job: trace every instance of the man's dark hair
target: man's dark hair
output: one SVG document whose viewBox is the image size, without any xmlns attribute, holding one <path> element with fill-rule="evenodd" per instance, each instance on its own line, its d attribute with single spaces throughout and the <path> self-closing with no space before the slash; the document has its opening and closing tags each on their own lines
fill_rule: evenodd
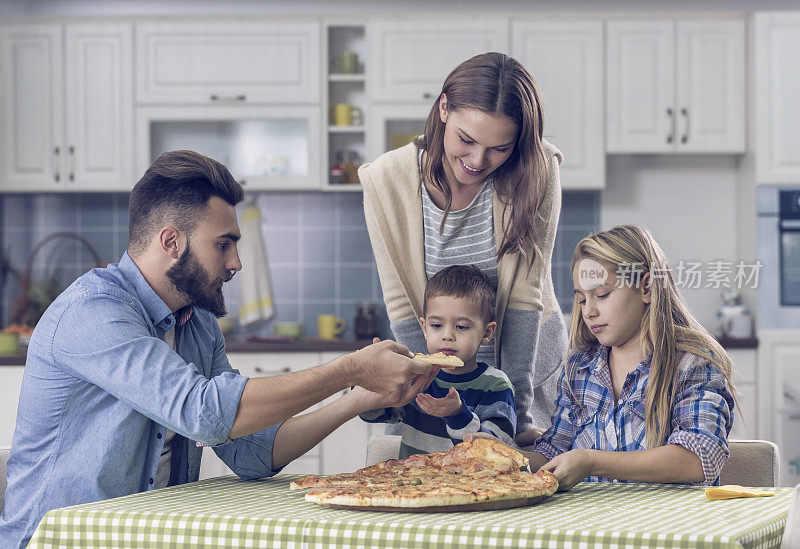
<svg viewBox="0 0 800 549">
<path fill-rule="evenodd" d="M 193 151 L 181 150 L 164 153 L 151 165 L 131 191 L 129 207 L 129 233 L 128 252 L 133 256 L 144 250 L 155 233 L 166 224 L 172 224 L 181 231 L 191 233 L 202 216 L 210 198 L 216 196 L 232 205 L 238 204 L 245 197 L 242 188 L 223 164 Z"/>
<path fill-rule="evenodd" d="M 495 291 L 488 276 L 479 269 L 473 265 L 454 265 L 441 270 L 429 279 L 426 285 L 424 296 L 423 315 L 426 316 L 427 305 L 430 300 L 436 297 L 445 296 L 468 299 L 473 301 L 479 306 L 481 315 L 486 324 L 494 319 Z"/>
</svg>

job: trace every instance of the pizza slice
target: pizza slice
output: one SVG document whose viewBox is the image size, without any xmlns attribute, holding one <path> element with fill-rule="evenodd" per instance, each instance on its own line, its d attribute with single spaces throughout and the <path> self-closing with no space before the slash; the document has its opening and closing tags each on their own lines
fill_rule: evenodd
<svg viewBox="0 0 800 549">
<path fill-rule="evenodd" d="M 472 475 L 476 478 L 487 477 L 502 473 L 512 473 L 528 467 L 528 459 L 515 450 L 496 440 L 485 438 L 477 438 L 458 444 L 448 451 L 428 454 L 416 454 L 404 459 L 388 460 L 359 470 L 354 473 L 343 473 L 327 476 L 311 475 L 290 483 L 291 490 L 313 488 L 331 488 L 395 486 L 431 484 L 441 481 L 449 476 Z"/>
<path fill-rule="evenodd" d="M 529 460 L 519 452 L 497 440 L 488 438 L 473 438 L 472 440 L 463 442 L 456 445 L 443 456 L 441 465 L 443 469 L 450 472 L 467 473 L 486 469 L 502 473 L 518 471 L 524 468 L 529 470 Z"/>
<path fill-rule="evenodd" d="M 415 353 L 413 359 L 416 360 L 434 365 L 442 366 L 448 368 L 456 368 L 464 366 L 464 362 L 458 357 L 454 355 L 447 355 L 441 352 L 431 354 Z"/>
</svg>

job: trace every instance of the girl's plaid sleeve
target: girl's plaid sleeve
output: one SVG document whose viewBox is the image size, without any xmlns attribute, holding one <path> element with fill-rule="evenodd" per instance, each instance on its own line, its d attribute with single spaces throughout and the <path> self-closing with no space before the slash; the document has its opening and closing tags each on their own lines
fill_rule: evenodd
<svg viewBox="0 0 800 549">
<path fill-rule="evenodd" d="M 572 402 L 569 397 L 571 393 L 569 384 L 563 370 L 559 380 L 559 387 L 555 409 L 551 417 L 551 425 L 543 435 L 534 442 L 532 449 L 550 459 L 571 449 L 573 441 L 573 427 L 570 415 L 572 408 Z"/>
<path fill-rule="evenodd" d="M 733 423 L 733 415 L 734 401 L 721 371 L 708 361 L 687 353 L 681 365 L 682 378 L 672 412 L 672 431 L 666 444 L 678 444 L 693 452 L 700 458 L 704 474 L 704 484 L 712 484 L 717 482 L 720 471 L 729 454 L 727 438 Z M 686 360 L 687 367 L 683 368 Z"/>
</svg>

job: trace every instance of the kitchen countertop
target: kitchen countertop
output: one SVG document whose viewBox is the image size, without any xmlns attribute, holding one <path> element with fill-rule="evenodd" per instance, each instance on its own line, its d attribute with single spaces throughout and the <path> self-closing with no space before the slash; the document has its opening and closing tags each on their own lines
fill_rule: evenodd
<svg viewBox="0 0 800 549">
<path fill-rule="evenodd" d="M 230 353 L 298 352 L 345 352 L 358 350 L 370 344 L 371 340 L 365 339 L 361 340 L 345 339 L 332 341 L 315 338 L 303 338 L 296 342 L 249 341 L 226 341 L 226 350 Z M 20 352 L 16 355 L 0 356 L 0 366 L 21 366 L 25 364 L 27 350 L 27 346 L 21 346 Z"/>
<path fill-rule="evenodd" d="M 258 342 L 240 341 L 226 341 L 226 350 L 231 353 L 297 352 L 345 352 L 358 350 L 370 344 L 370 340 L 357 340 L 347 339 L 332 341 L 315 338 L 304 338 L 295 342 L 280 342 L 262 341 Z M 758 349 L 758 338 L 739 339 L 719 338 L 718 340 L 725 349 Z M 27 347 L 23 346 L 17 355 L 5 356 L 0 356 L 0 366 L 19 366 L 24 365 L 27 351 Z"/>
</svg>

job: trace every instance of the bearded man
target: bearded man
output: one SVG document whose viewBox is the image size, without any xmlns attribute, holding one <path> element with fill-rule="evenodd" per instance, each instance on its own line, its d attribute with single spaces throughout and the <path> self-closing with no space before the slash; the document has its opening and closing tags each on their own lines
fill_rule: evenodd
<svg viewBox="0 0 800 549">
<path fill-rule="evenodd" d="M 269 476 L 312 447 L 343 422 L 368 409 L 352 399 L 341 399 L 310 415 L 292 416 L 351 385 L 360 385 L 403 406 L 436 376 L 437 368 L 412 360 L 408 349 L 392 341 L 380 342 L 312 369 L 276 377 L 248 379 L 232 369 L 225 355 L 225 343 L 215 318 L 227 314 L 221 286 L 242 268 L 236 248 L 240 235 L 234 206 L 243 199 L 243 190 L 223 165 L 191 151 L 174 151 L 160 156 L 131 191 L 128 249 L 118 263 L 83 274 L 53 302 L 35 328 L 28 351 L 8 469 L 8 485 L 0 526 L 0 547 L 25 547 L 43 514 L 49 510 L 198 480 L 202 445 L 209 445 L 240 478 L 253 479 Z"/>
</svg>

